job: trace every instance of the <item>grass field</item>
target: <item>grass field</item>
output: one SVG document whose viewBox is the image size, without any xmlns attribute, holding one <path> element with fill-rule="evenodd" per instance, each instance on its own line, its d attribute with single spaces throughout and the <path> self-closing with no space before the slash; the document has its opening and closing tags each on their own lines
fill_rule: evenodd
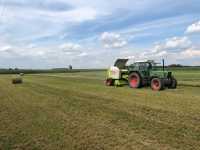
<svg viewBox="0 0 200 150">
<path fill-rule="evenodd" d="M 159 92 L 155 92 L 148 88 L 132 90 L 128 86 L 119 88 L 111 87 L 105 87 L 103 83 L 105 72 L 92 72 L 57 74 L 47 74 L 25 75 L 23 85 L 11 85 L 11 75 L 0 75 L 0 150 L 19 149 L 29 150 L 30 149 L 38 150 L 42 149 L 53 150 L 59 150 L 63 149 L 70 150 L 94 150 L 101 149 L 110 150 L 114 149 L 125 150 L 134 149 L 153 150 L 157 149 L 162 150 L 172 150 L 176 149 L 185 150 L 196 150 L 200 149 L 200 70 L 192 70 L 188 71 L 182 70 L 178 70 L 175 74 L 180 84 L 176 90 L 167 90 Z"/>
</svg>

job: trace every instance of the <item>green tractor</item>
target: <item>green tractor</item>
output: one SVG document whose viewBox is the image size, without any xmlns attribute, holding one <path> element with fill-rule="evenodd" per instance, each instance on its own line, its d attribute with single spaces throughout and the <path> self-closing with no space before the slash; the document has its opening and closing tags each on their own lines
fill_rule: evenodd
<svg viewBox="0 0 200 150">
<path fill-rule="evenodd" d="M 140 88 L 146 86 L 150 86 L 153 90 L 158 91 L 165 89 L 166 87 L 168 88 L 175 89 L 177 86 L 177 80 L 173 77 L 172 72 L 169 72 L 165 70 L 164 61 L 163 59 L 163 64 L 162 68 L 155 65 L 158 64 L 153 61 L 148 61 L 134 62 L 134 63 L 130 65 L 126 65 L 129 59 L 118 59 L 113 66 L 108 69 L 107 76 L 105 83 L 108 86 L 117 86 L 128 85 L 132 88 Z"/>
</svg>

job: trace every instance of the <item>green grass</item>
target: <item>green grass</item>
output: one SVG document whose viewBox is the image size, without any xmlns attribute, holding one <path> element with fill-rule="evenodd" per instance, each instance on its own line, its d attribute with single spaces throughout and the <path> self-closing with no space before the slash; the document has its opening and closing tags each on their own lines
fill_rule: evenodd
<svg viewBox="0 0 200 150">
<path fill-rule="evenodd" d="M 177 90 L 167 90 L 159 92 L 155 92 L 148 88 L 133 90 L 127 86 L 118 88 L 112 87 L 104 87 L 103 82 L 106 72 L 91 72 L 60 74 L 50 74 L 26 75 L 24 78 L 24 83 L 20 85 L 11 85 L 11 75 L 0 75 L 0 149 L 39 149 L 46 149 L 50 150 L 61 149 L 65 149 L 69 150 L 74 149 L 87 150 L 106 149 L 118 149 L 122 150 L 135 149 L 142 149 L 146 150 L 163 149 L 198 150 L 200 146 L 200 70 L 184 71 L 179 70 L 174 72 L 180 84 Z"/>
<path fill-rule="evenodd" d="M 184 70 L 174 71 L 175 75 L 179 80 L 180 85 L 187 86 L 196 86 L 200 87 L 200 69 L 198 70 Z"/>
</svg>

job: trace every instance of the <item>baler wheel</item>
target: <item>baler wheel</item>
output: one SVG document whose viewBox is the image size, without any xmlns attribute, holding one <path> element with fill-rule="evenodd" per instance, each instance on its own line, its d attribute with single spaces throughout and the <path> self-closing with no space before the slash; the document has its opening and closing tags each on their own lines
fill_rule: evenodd
<svg viewBox="0 0 200 150">
<path fill-rule="evenodd" d="M 157 91 L 159 91 L 164 89 L 164 85 L 163 80 L 158 78 L 155 78 L 151 80 L 151 86 L 152 90 Z"/>
<path fill-rule="evenodd" d="M 106 79 L 105 81 L 105 85 L 108 86 L 112 86 L 113 84 L 113 80 L 111 79 Z"/>
<path fill-rule="evenodd" d="M 140 88 L 141 86 L 141 78 L 139 74 L 134 72 L 135 73 L 131 73 L 129 76 L 129 84 L 131 88 Z"/>
</svg>

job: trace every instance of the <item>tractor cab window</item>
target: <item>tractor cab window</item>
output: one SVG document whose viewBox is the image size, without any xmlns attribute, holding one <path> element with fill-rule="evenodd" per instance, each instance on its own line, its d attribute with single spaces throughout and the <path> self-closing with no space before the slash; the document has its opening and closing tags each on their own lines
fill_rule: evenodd
<svg viewBox="0 0 200 150">
<path fill-rule="evenodd" d="M 149 64 L 147 63 L 140 63 L 139 68 L 141 70 L 148 70 L 149 66 Z"/>
<path fill-rule="evenodd" d="M 157 70 L 157 68 L 158 68 L 156 63 L 152 64 L 151 63 L 152 69 L 153 70 Z"/>
</svg>

